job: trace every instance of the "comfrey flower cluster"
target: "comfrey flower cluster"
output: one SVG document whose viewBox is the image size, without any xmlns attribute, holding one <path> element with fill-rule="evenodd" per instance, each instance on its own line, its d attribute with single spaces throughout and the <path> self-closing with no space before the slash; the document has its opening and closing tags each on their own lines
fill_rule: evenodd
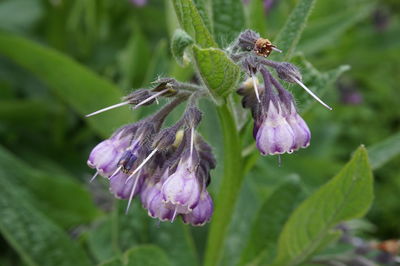
<svg viewBox="0 0 400 266">
<path fill-rule="evenodd" d="M 181 216 L 184 222 L 197 226 L 203 225 L 211 218 L 213 211 L 213 202 L 206 188 L 210 182 L 210 170 L 216 167 L 216 163 L 211 148 L 201 136 L 197 133 L 196 128 L 200 122 L 202 114 L 195 104 L 197 93 L 191 93 L 184 89 L 186 85 L 171 79 L 161 79 L 157 81 L 158 86 L 152 91 L 146 90 L 138 90 L 127 96 L 121 104 L 106 108 L 89 115 L 90 116 L 122 105 L 131 104 L 136 108 L 141 105 L 150 104 L 155 101 L 157 97 L 171 97 L 176 98 L 160 109 L 157 113 L 138 122 L 121 127 L 110 138 L 103 141 L 93 149 L 87 162 L 89 166 L 97 171 L 93 179 L 99 174 L 110 181 L 110 190 L 117 198 L 128 199 L 128 210 L 132 200 L 136 196 L 140 197 L 143 207 L 147 209 L 149 216 L 164 221 L 174 221 L 177 216 Z M 170 127 L 162 128 L 163 123 L 168 114 L 178 105 L 189 98 L 189 103 L 181 119 Z M 188 89 L 193 88 L 193 85 L 187 84 Z"/>
<path fill-rule="evenodd" d="M 282 52 L 277 48 L 267 39 L 263 39 L 256 32 L 249 30 L 245 30 L 239 37 L 232 50 L 231 58 L 236 62 L 242 66 L 249 79 L 243 83 L 237 92 L 242 96 L 242 107 L 250 109 L 254 120 L 254 126 L 253 135 L 256 141 L 256 145 L 262 155 L 273 155 L 278 154 L 291 153 L 301 148 L 305 148 L 309 146 L 311 137 L 310 131 L 306 123 L 298 113 L 295 102 L 291 93 L 283 87 L 279 81 L 272 75 L 268 68 L 274 69 L 279 79 L 291 83 L 297 83 L 315 98 L 319 102 L 329 109 L 332 109 L 324 103 L 302 83 L 302 77 L 297 67 L 290 63 L 286 62 L 277 62 L 266 59 L 272 51 Z M 264 83 L 260 86 L 257 75 L 261 76 Z"/>
<path fill-rule="evenodd" d="M 158 78 L 153 89 L 140 89 L 123 98 L 122 102 L 87 115 L 92 116 L 111 109 L 131 104 L 132 109 L 158 102 L 158 98 L 173 98 L 170 102 L 164 105 L 158 112 L 135 123 L 121 127 L 108 139 L 104 140 L 93 149 L 87 162 L 90 167 L 96 169 L 93 181 L 98 174 L 108 179 L 110 184 L 110 191 L 118 198 L 128 200 L 127 211 L 134 197 L 140 197 L 143 206 L 151 217 L 164 221 L 174 221 L 176 217 L 181 216 L 184 222 L 197 226 L 202 225 L 210 220 L 213 212 L 213 202 L 207 188 L 210 183 L 210 170 L 215 169 L 216 163 L 211 148 L 196 130 L 203 116 L 197 105 L 197 99 L 209 95 L 205 87 L 189 83 L 183 83 L 171 78 Z M 268 40 L 262 38 L 250 29 L 241 33 L 233 45 L 226 50 L 231 59 L 242 68 L 249 78 L 237 91 L 243 96 L 242 103 L 244 107 L 250 109 L 254 120 L 254 136 L 257 147 L 263 155 L 290 153 L 310 145 L 311 134 L 307 125 L 298 113 L 293 97 L 270 72 L 268 68 L 274 69 L 279 79 L 291 83 L 297 83 L 321 103 L 330 109 L 301 82 L 302 76 L 295 66 L 286 62 L 274 62 L 265 58 L 273 51 L 282 52 Z M 163 126 L 165 119 L 174 108 L 183 102 L 187 102 L 185 111 L 180 119 L 170 127 Z M 258 75 L 262 77 L 263 84 L 259 84 Z"/>
</svg>

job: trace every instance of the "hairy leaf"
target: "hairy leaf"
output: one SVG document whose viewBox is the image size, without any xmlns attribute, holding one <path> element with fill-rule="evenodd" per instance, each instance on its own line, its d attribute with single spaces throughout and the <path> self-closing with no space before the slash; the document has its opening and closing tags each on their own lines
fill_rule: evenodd
<svg viewBox="0 0 400 266">
<path fill-rule="evenodd" d="M 338 235 L 334 233 L 334 226 L 343 221 L 361 217 L 366 213 L 372 203 L 373 195 L 373 179 L 366 149 L 362 146 L 357 149 L 349 163 L 330 181 L 315 192 L 298 207 L 291 216 L 286 224 L 279 238 L 278 247 L 278 254 L 273 265 L 298 265 L 305 261 L 317 250 L 324 247 L 332 239 Z"/>
<path fill-rule="evenodd" d="M 50 49 L 18 36 L 0 32 L 0 55 L 4 55 L 19 65 L 29 70 L 50 87 L 51 90 L 63 100 L 73 107 L 79 114 L 84 115 L 104 107 L 120 102 L 122 95 L 121 91 L 108 81 L 101 78 L 90 70 L 76 62 L 70 58 L 54 50 Z M 114 130 L 129 121 L 130 115 L 128 108 L 119 108 L 99 115 L 85 120 L 102 136 L 107 136 Z"/>
<path fill-rule="evenodd" d="M 173 0 L 174 5 L 176 14 L 179 22 L 181 26 L 189 35 L 193 37 L 195 43 L 204 48 L 213 47 L 217 46 L 215 42 L 205 24 L 198 10 L 192 0 Z"/>
<path fill-rule="evenodd" d="M 210 48 L 204 49 L 194 46 L 193 48 L 194 56 L 196 60 L 196 65 L 199 72 L 203 81 L 209 89 L 210 91 L 216 98 L 225 96 L 231 92 L 235 88 L 240 77 L 240 68 L 229 59 L 225 53 L 221 50 L 217 48 Z"/>
</svg>

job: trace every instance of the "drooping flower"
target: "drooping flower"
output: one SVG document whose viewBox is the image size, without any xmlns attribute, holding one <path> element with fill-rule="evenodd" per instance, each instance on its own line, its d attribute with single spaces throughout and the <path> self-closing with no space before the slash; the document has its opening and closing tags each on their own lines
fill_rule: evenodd
<svg viewBox="0 0 400 266">
<path fill-rule="evenodd" d="M 203 225 L 211 219 L 213 212 L 213 202 L 211 197 L 207 191 L 208 190 L 203 190 L 200 196 L 199 202 L 196 207 L 192 210 L 192 212 L 185 214 L 182 215 L 182 218 L 185 223 L 190 224 L 194 226 L 201 226 Z"/>
</svg>

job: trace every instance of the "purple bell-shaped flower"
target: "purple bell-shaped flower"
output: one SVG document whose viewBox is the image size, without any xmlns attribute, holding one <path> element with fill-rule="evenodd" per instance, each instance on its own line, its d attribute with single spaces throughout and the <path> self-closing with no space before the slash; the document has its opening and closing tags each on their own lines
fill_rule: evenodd
<svg viewBox="0 0 400 266">
<path fill-rule="evenodd" d="M 182 215 L 183 221 L 188 224 L 190 223 L 191 225 L 196 226 L 201 226 L 203 225 L 211 219 L 213 212 L 213 202 L 211 197 L 205 188 L 201 193 L 199 202 L 197 206 L 190 213 Z"/>
</svg>

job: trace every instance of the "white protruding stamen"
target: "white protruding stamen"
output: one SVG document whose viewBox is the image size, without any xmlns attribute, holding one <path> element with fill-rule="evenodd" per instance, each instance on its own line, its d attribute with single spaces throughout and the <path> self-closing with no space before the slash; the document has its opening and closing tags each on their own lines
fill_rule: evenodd
<svg viewBox="0 0 400 266">
<path fill-rule="evenodd" d="M 282 50 L 279 49 L 275 47 L 270 48 L 274 51 L 281 53 L 282 53 Z"/>
<path fill-rule="evenodd" d="M 127 214 L 129 210 L 133 197 L 135 191 L 139 180 L 140 178 L 140 176 L 136 177 L 136 179 L 131 191 L 129 198 L 128 204 L 126 210 L 125 214 L 126 213 Z"/>
<path fill-rule="evenodd" d="M 122 166 L 119 166 L 109 178 L 110 180 L 112 178 L 121 170 Z"/>
<path fill-rule="evenodd" d="M 309 89 L 300 81 L 295 77 L 293 76 L 290 77 L 299 85 L 316 100 L 325 107 L 330 110 L 332 110 L 332 108 L 325 103 Z"/>
<path fill-rule="evenodd" d="M 151 158 L 157 151 L 159 149 L 155 148 L 141 163 L 132 173 L 127 179 L 125 183 L 125 184 L 140 170 Z"/>
<path fill-rule="evenodd" d="M 97 170 L 96 172 L 90 180 L 89 182 L 91 182 L 89 183 L 93 182 L 98 175 L 99 173 Z"/>
<path fill-rule="evenodd" d="M 170 89 L 165 89 L 149 97 L 136 105 L 135 106 L 133 109 L 136 109 L 142 105 L 150 101 L 155 98 L 156 98 L 162 94 L 168 91 Z"/>
<path fill-rule="evenodd" d="M 278 154 L 278 167 L 281 167 L 282 163 L 282 159 L 280 154 Z"/>
<path fill-rule="evenodd" d="M 175 208 L 172 219 L 171 218 L 171 223 L 173 223 L 176 217 L 177 213 L 178 206 L 175 206 Z"/>
<path fill-rule="evenodd" d="M 260 104 L 261 100 L 260 102 L 259 92 L 258 90 L 257 81 L 258 81 L 255 75 L 253 73 L 251 77 L 252 78 L 253 86 L 256 96 L 257 99 Z"/>
<path fill-rule="evenodd" d="M 123 102 L 113 105 L 107 107 L 94 112 L 87 115 L 86 116 L 86 117 L 90 117 L 106 111 L 116 108 L 129 104 L 129 101 L 125 101 L 127 102 Z"/>
</svg>

